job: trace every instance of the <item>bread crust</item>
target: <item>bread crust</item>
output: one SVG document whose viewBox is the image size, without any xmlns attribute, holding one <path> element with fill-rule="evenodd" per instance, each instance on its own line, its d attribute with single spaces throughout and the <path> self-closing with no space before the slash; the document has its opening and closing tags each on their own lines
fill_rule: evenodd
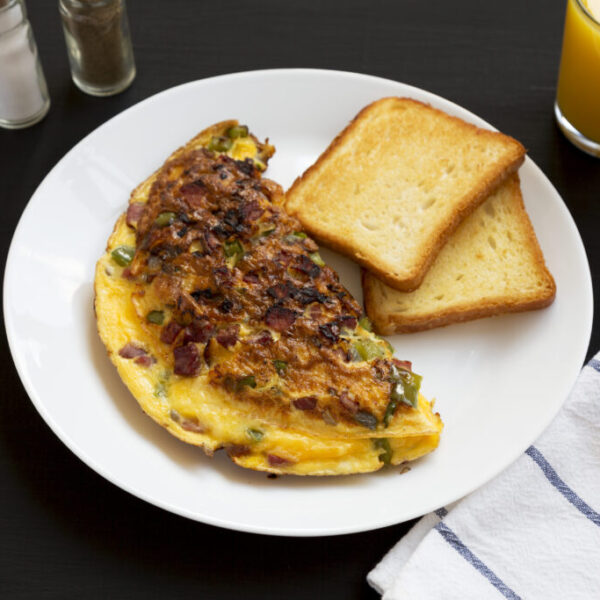
<svg viewBox="0 0 600 600">
<path fill-rule="evenodd" d="M 507 301 L 501 297 L 488 300 L 485 306 L 460 309 L 456 308 L 448 309 L 426 317 L 417 317 L 413 319 L 404 319 L 397 315 L 379 313 L 375 307 L 380 298 L 374 288 L 371 277 L 366 276 L 363 270 L 363 288 L 365 300 L 365 306 L 369 306 L 367 313 L 373 324 L 374 330 L 378 335 L 389 335 L 405 333 L 413 333 L 492 316 L 540 309 L 548 307 L 554 301 L 556 288 L 553 284 L 551 292 L 546 297 L 525 301 Z"/>
<path fill-rule="evenodd" d="M 521 192 L 518 175 L 514 174 L 504 185 L 518 210 L 512 215 L 525 238 L 524 249 L 528 251 L 530 262 L 545 286 L 535 297 L 530 294 L 518 295 L 499 295 L 487 298 L 483 301 L 464 302 L 437 311 L 424 314 L 407 315 L 399 312 L 386 311 L 380 292 L 380 285 L 374 274 L 362 269 L 362 282 L 366 311 L 374 326 L 374 330 L 381 335 L 388 335 L 398 333 L 410 333 L 501 314 L 527 311 L 545 308 L 553 302 L 556 294 L 556 284 L 545 263 L 544 257 L 534 230 L 526 211 Z"/>
<path fill-rule="evenodd" d="M 469 215 L 496 189 L 512 174 L 516 172 L 524 160 L 526 149 L 516 140 L 501 133 L 480 128 L 422 102 L 409 98 L 385 97 L 365 106 L 334 139 L 313 165 L 297 178 L 286 193 L 286 207 L 289 212 L 297 217 L 310 234 L 323 244 L 349 257 L 376 275 L 389 286 L 402 291 L 409 292 L 419 287 L 425 275 L 447 240 L 465 218 Z M 439 224 L 429 237 L 418 260 L 402 278 L 390 273 L 388 266 L 379 262 L 374 254 L 366 255 L 363 248 L 358 248 L 348 237 L 324 227 L 320 221 L 302 214 L 302 188 L 310 182 L 311 177 L 319 171 L 323 165 L 353 134 L 359 124 L 383 104 L 390 102 L 400 102 L 433 111 L 437 117 L 454 123 L 467 132 L 486 138 L 502 139 L 506 144 L 507 150 L 502 167 L 480 179 L 479 183 L 463 196 L 449 219 Z"/>
</svg>

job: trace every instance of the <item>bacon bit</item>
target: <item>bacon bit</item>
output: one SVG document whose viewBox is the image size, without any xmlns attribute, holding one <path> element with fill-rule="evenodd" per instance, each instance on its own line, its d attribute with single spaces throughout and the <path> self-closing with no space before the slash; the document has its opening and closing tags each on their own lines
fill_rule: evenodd
<svg viewBox="0 0 600 600">
<path fill-rule="evenodd" d="M 282 265 L 286 266 L 292 261 L 293 257 L 293 255 L 285 250 L 280 251 L 275 258 L 275 261 L 280 263 Z"/>
<path fill-rule="evenodd" d="M 190 342 L 199 343 L 205 343 L 209 341 L 214 332 L 214 325 L 213 325 L 207 321 L 201 320 L 195 320 L 187 326 L 184 332 L 183 343 L 184 345 Z"/>
<path fill-rule="evenodd" d="M 194 376 L 199 373 L 201 364 L 198 349 L 194 343 L 190 343 L 178 347 L 173 350 L 174 358 L 174 373 L 178 375 L 187 376 Z"/>
<path fill-rule="evenodd" d="M 240 213 L 244 221 L 252 222 L 259 218 L 264 213 L 264 209 L 260 207 L 259 203 L 255 200 L 251 200 L 253 201 L 243 203 L 240 208 Z"/>
<path fill-rule="evenodd" d="M 160 336 L 160 340 L 164 343 L 168 344 L 172 344 L 174 342 L 182 328 L 180 324 L 173 320 L 172 319 L 169 323 L 162 328 Z"/>
<path fill-rule="evenodd" d="M 258 275 L 254 272 L 247 272 L 243 277 L 243 282 L 251 284 L 258 283 L 259 279 Z"/>
<path fill-rule="evenodd" d="M 235 163 L 238 169 L 243 173 L 248 176 L 252 176 L 255 168 L 254 163 L 251 158 L 246 158 L 244 161 L 236 160 Z"/>
<path fill-rule="evenodd" d="M 237 343 L 239 331 L 239 325 L 235 324 L 227 327 L 218 331 L 216 335 L 216 341 L 226 348 L 231 348 Z"/>
<path fill-rule="evenodd" d="M 135 279 L 135 275 L 131 271 L 130 267 L 125 267 L 127 268 L 124 268 L 121 274 L 122 278 L 126 279 L 131 281 Z"/>
<path fill-rule="evenodd" d="M 230 284 L 231 280 L 231 273 L 227 267 L 218 267 L 213 270 L 213 274 L 215 282 L 218 287 L 222 287 Z"/>
<path fill-rule="evenodd" d="M 277 300 L 282 300 L 288 297 L 298 290 L 292 284 L 285 282 L 287 283 L 280 283 L 267 289 L 268 295 Z"/>
<path fill-rule="evenodd" d="M 139 346 L 132 343 L 128 343 L 122 347 L 119 351 L 119 355 L 124 358 L 127 359 L 135 358 L 141 356 L 147 355 L 147 351 Z"/>
<path fill-rule="evenodd" d="M 299 301 L 303 305 L 310 304 L 314 302 L 323 303 L 327 300 L 327 296 L 321 293 L 314 287 L 305 287 L 297 290 L 292 296 Z"/>
<path fill-rule="evenodd" d="M 297 318 L 297 314 L 295 311 L 279 306 L 272 306 L 266 311 L 265 320 L 267 326 L 279 332 L 282 332 L 291 327 Z"/>
<path fill-rule="evenodd" d="M 126 221 L 127 225 L 134 228 L 141 217 L 144 211 L 145 203 L 135 202 L 129 205 L 127 210 L 126 217 Z"/>
<path fill-rule="evenodd" d="M 226 211 L 226 212 L 222 222 L 225 224 L 228 229 L 236 233 L 238 233 L 244 230 L 244 225 L 241 220 L 243 220 L 239 211 L 235 209 L 230 209 Z"/>
<path fill-rule="evenodd" d="M 268 330 L 264 330 L 255 335 L 248 340 L 251 344 L 257 344 L 265 346 L 270 344 L 273 342 L 273 338 L 271 334 Z"/>
<path fill-rule="evenodd" d="M 236 444 L 232 444 L 227 446 L 226 450 L 228 455 L 231 457 L 236 457 L 245 456 L 251 454 L 251 450 L 248 445 Z"/>
<path fill-rule="evenodd" d="M 352 316 L 341 316 L 337 320 L 341 327 L 344 327 L 352 331 L 357 327 L 358 322 L 356 318 Z"/>
<path fill-rule="evenodd" d="M 317 265 L 306 255 L 302 254 L 302 255 L 297 256 L 294 268 L 299 271 L 307 275 L 312 278 L 314 278 L 318 276 L 321 270 L 321 268 Z"/>
<path fill-rule="evenodd" d="M 405 370 L 412 371 L 412 362 L 410 361 L 403 361 L 392 357 L 392 361 L 394 365 L 401 369 Z"/>
<path fill-rule="evenodd" d="M 361 308 L 358 302 L 351 297 L 346 294 L 340 298 L 342 305 L 346 312 L 360 314 L 361 312 Z"/>
<path fill-rule="evenodd" d="M 205 433 L 207 430 L 206 426 L 200 423 L 195 419 L 194 420 L 185 418 L 181 421 L 180 425 L 184 430 L 196 433 Z"/>
<path fill-rule="evenodd" d="M 143 356 L 139 356 L 134 359 L 134 363 L 144 367 L 149 367 L 153 365 L 153 364 L 157 362 L 155 358 L 153 356 L 147 355 L 141 355 Z"/>
<path fill-rule="evenodd" d="M 309 396 L 305 397 L 298 398 L 293 400 L 292 403 L 295 408 L 299 410 L 312 410 L 316 407 L 317 403 L 317 398 L 313 396 Z"/>
<path fill-rule="evenodd" d="M 208 430 L 203 424 L 199 423 L 198 419 L 194 417 L 190 418 L 186 418 L 181 415 L 177 410 L 172 409 L 169 414 L 170 418 L 175 422 L 181 425 L 184 430 L 193 432 L 198 433 L 204 433 Z"/>
<path fill-rule="evenodd" d="M 198 180 L 181 186 L 179 191 L 187 203 L 192 207 L 200 207 L 203 199 L 207 196 L 207 191 L 202 180 Z"/>
<path fill-rule="evenodd" d="M 212 251 L 216 249 L 220 246 L 220 242 L 216 235 L 210 231 L 206 231 L 204 235 L 206 246 L 209 251 Z"/>
<path fill-rule="evenodd" d="M 313 303 L 308 307 L 307 311 L 307 315 L 310 319 L 315 321 L 319 320 L 322 315 L 322 306 L 316 303 Z"/>
<path fill-rule="evenodd" d="M 357 414 L 359 407 L 359 403 L 352 399 L 347 391 L 343 391 L 339 396 L 339 400 L 343 407 L 347 409 L 351 414 Z"/>
<path fill-rule="evenodd" d="M 271 466 L 284 466 L 290 464 L 292 464 L 292 460 L 286 459 L 277 455 L 272 454 L 268 454 L 267 457 L 268 461 Z"/>
<path fill-rule="evenodd" d="M 333 321 L 319 326 L 319 330 L 322 335 L 330 342 L 335 343 L 339 338 L 340 331 L 340 327 L 337 321 Z"/>
<path fill-rule="evenodd" d="M 303 240 L 303 245 L 306 250 L 310 252 L 315 252 L 319 250 L 319 247 L 315 241 L 308 237 Z"/>
</svg>

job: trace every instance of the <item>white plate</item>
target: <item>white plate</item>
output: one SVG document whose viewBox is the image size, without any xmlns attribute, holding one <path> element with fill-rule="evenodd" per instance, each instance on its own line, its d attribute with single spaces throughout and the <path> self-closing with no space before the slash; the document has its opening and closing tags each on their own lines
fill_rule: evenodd
<svg viewBox="0 0 600 600">
<path fill-rule="evenodd" d="M 213 459 L 174 438 L 145 416 L 120 380 L 97 336 L 92 308 L 94 267 L 119 214 L 125 209 L 130 190 L 159 166 L 170 152 L 207 125 L 228 118 L 238 118 L 261 137 L 268 136 L 278 149 L 269 169 L 269 176 L 287 187 L 365 104 L 387 95 L 410 95 L 481 126 L 490 126 L 462 108 L 428 92 L 396 82 L 357 74 L 311 70 L 272 70 L 229 75 L 190 83 L 165 91 L 123 112 L 86 137 L 55 166 L 29 201 L 12 241 L 5 274 L 4 305 L 9 344 L 21 379 L 36 408 L 60 439 L 83 461 L 116 485 L 158 506 L 196 520 L 233 529 L 271 534 L 306 536 L 355 532 L 389 525 L 416 517 L 457 499 L 485 483 L 516 459 L 550 422 L 567 395 L 585 358 L 592 323 L 592 290 L 589 269 L 580 236 L 561 198 L 540 170 L 529 158 L 520 171 L 525 201 L 558 289 L 555 303 L 546 310 L 482 320 L 423 333 L 390 338 L 400 358 L 411 359 L 424 378 L 423 392 L 436 400 L 446 426 L 439 449 L 401 476 L 392 468 L 375 474 L 333 478 L 268 477 L 236 467 L 220 453 Z M 343 283 L 360 298 L 359 269 L 347 260 L 326 250 L 323 257 L 340 271 Z"/>
</svg>

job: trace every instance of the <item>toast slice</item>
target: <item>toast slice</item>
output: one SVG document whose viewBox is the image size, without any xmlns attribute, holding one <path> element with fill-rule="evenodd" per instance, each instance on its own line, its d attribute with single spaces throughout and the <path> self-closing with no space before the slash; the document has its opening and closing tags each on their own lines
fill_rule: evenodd
<svg viewBox="0 0 600 600">
<path fill-rule="evenodd" d="M 363 271 L 363 284 L 366 310 L 378 333 L 385 334 L 412 332 L 498 314 L 542 308 L 550 304 L 555 296 L 555 283 L 545 264 L 541 250 L 523 203 L 518 177 L 516 173 L 462 223 L 440 252 L 418 289 L 409 293 L 403 293 L 387 286 L 370 273 Z"/>
<path fill-rule="evenodd" d="M 519 142 L 500 133 L 482 129 L 415 100 L 391 97 L 379 100 L 365 107 L 335 139 L 315 163 L 295 181 L 286 195 L 286 207 L 316 239 L 350 257 L 396 289 L 408 291 L 418 288 L 429 267 L 448 238 L 464 218 L 488 197 L 523 162 L 525 150 Z"/>
</svg>

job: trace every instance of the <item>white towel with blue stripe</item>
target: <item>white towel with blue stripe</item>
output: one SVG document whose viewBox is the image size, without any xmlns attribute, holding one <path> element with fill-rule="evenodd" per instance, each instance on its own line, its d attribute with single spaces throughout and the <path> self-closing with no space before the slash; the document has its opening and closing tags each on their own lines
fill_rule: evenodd
<svg viewBox="0 0 600 600">
<path fill-rule="evenodd" d="M 398 542 L 368 575 L 368 582 L 387 600 L 485 600 L 489 599 L 592 600 L 600 599 L 600 352 L 583 369 L 569 397 L 557 417 L 537 441 L 512 465 L 496 478 L 460 501 L 425 516 Z"/>
</svg>

